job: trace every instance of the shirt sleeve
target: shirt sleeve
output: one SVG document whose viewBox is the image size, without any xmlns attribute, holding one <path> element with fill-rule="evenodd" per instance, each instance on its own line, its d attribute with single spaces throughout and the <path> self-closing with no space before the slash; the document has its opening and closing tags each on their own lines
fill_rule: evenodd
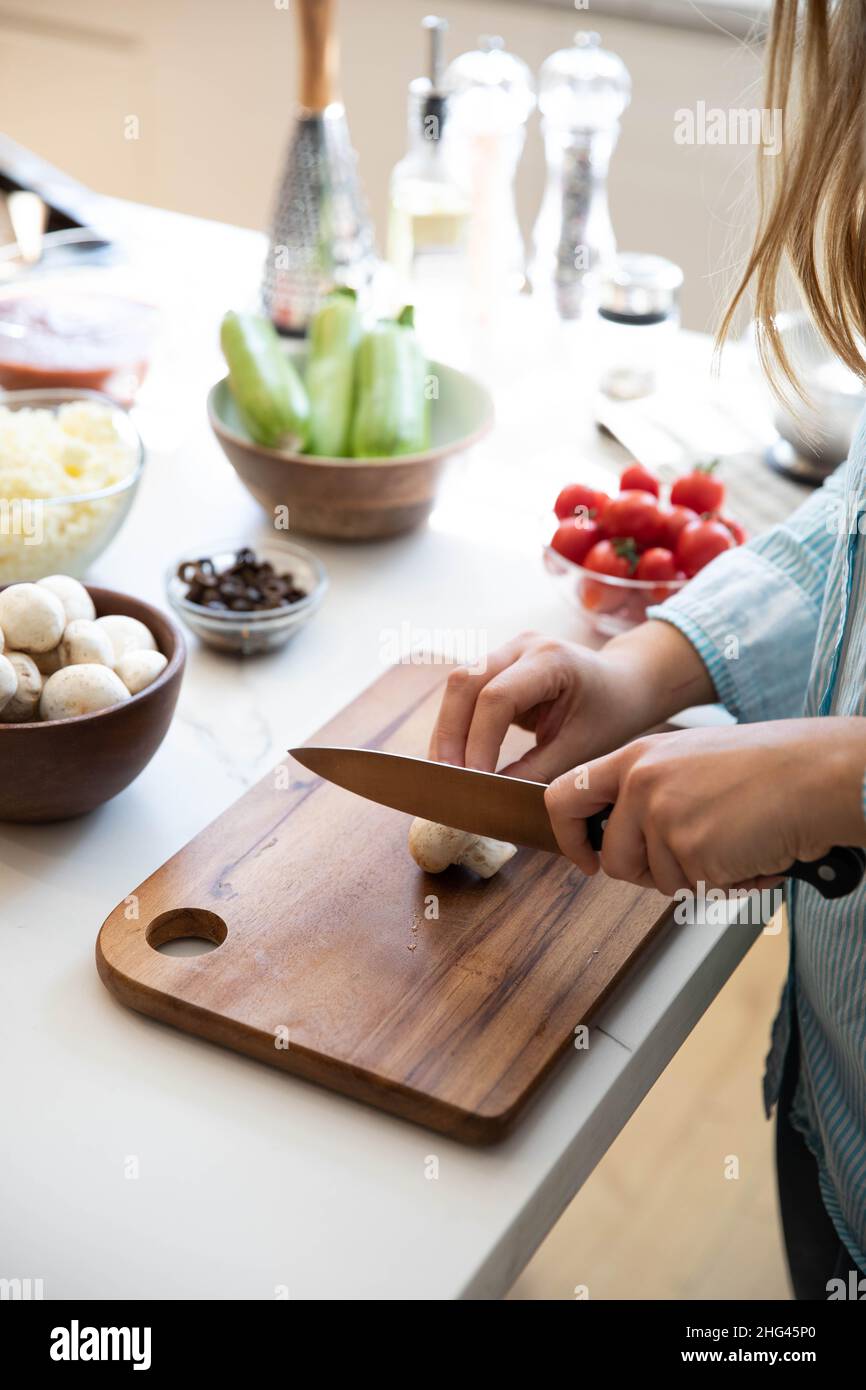
<svg viewBox="0 0 866 1390">
<path fill-rule="evenodd" d="M 785 521 L 751 541 L 718 557 L 670 600 L 649 609 L 646 616 L 674 624 L 698 651 L 711 677 L 719 700 L 743 723 L 793 717 L 802 714 L 826 585 L 834 549 L 842 531 L 847 465 L 843 466 Z"/>
</svg>

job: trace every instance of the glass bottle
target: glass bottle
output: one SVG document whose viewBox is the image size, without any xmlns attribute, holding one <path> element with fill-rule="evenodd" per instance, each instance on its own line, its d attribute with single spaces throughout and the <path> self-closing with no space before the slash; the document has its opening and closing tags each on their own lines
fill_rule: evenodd
<svg viewBox="0 0 866 1390">
<path fill-rule="evenodd" d="M 387 255 L 399 279 L 402 294 L 416 301 L 426 291 L 453 290 L 464 277 L 469 201 L 460 179 L 454 152 L 454 134 L 451 128 L 449 97 L 443 81 L 443 45 L 446 21 L 430 15 L 422 22 L 430 37 L 429 76 L 415 79 L 409 85 L 408 120 L 408 152 L 391 171 Z"/>
<path fill-rule="evenodd" d="M 615 257 L 616 245 L 608 209 L 607 178 L 609 162 L 618 138 L 620 117 L 631 99 L 630 76 L 620 57 L 601 48 L 598 34 L 578 31 L 571 47 L 554 52 L 542 66 L 539 84 L 539 99 L 548 171 L 545 193 L 534 231 L 534 252 L 530 275 L 534 293 L 552 301 L 563 319 L 578 318 L 596 308 L 599 279 Z"/>
</svg>

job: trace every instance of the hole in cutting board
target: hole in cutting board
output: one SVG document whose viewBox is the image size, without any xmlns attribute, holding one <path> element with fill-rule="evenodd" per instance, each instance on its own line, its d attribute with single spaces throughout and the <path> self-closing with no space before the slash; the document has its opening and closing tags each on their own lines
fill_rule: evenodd
<svg viewBox="0 0 866 1390">
<path fill-rule="evenodd" d="M 204 909 L 178 908 L 160 914 L 148 925 L 145 935 L 150 946 L 164 955 L 186 957 L 199 955 L 215 950 L 227 937 L 227 927 L 224 921 L 216 914 Z"/>
</svg>

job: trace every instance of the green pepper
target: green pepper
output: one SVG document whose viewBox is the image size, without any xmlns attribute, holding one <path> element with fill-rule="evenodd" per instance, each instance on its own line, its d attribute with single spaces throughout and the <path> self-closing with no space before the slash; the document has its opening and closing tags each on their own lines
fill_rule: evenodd
<svg viewBox="0 0 866 1390">
<path fill-rule="evenodd" d="M 242 421 L 254 442 L 269 447 L 304 451 L 309 435 L 310 405 L 304 384 L 283 350 L 272 322 L 259 316 L 228 311 L 223 318 L 220 336 L 221 345 L 229 370 L 229 385 Z"/>
<path fill-rule="evenodd" d="M 357 400 L 352 433 L 352 452 L 355 457 L 388 457 L 425 451 L 430 445 L 430 409 L 427 394 L 428 362 L 420 347 L 414 329 L 413 307 L 407 306 L 396 320 L 381 320 L 362 337 L 357 354 Z"/>
<path fill-rule="evenodd" d="M 310 330 L 310 349 L 305 378 L 310 404 L 309 453 L 342 458 L 349 454 L 355 394 L 356 351 L 361 335 L 361 324 L 354 290 L 340 288 L 328 297 L 313 319 Z"/>
</svg>

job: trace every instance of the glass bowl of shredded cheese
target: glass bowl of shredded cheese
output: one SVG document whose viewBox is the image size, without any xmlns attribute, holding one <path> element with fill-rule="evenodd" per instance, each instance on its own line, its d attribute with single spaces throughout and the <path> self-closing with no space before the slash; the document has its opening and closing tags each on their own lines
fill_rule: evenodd
<svg viewBox="0 0 866 1390">
<path fill-rule="evenodd" d="M 132 505 L 144 465 L 143 441 L 127 413 L 107 397 L 95 392 L 58 389 L 0 392 L 0 583 L 37 579 L 58 572 L 80 578 L 116 535 Z"/>
</svg>

